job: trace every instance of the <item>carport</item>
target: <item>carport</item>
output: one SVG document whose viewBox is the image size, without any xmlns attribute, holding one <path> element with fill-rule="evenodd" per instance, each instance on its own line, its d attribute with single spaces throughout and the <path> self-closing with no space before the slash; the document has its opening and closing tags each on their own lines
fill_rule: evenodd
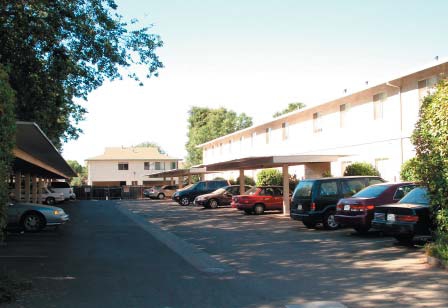
<svg viewBox="0 0 448 308">
<path fill-rule="evenodd" d="M 283 211 L 284 215 L 289 215 L 290 207 L 289 192 L 289 177 L 288 170 L 289 166 L 301 165 L 305 164 L 308 165 L 326 163 L 330 163 L 337 160 L 337 159 L 347 155 L 289 155 L 285 156 L 273 156 L 249 157 L 198 166 L 202 168 L 206 168 L 207 172 L 230 171 L 239 170 L 239 176 L 240 192 L 244 194 L 244 170 L 250 170 L 282 167 L 283 179 Z"/>
<path fill-rule="evenodd" d="M 171 184 L 174 184 L 174 178 L 176 177 L 178 178 L 179 188 L 182 188 L 183 184 L 184 177 L 188 177 L 188 183 L 191 184 L 192 182 L 192 175 L 200 175 L 202 180 L 205 173 L 214 173 L 212 172 L 207 172 L 206 168 L 204 167 L 191 167 L 193 168 L 181 169 L 176 169 L 165 171 L 163 171 L 155 173 L 148 175 L 148 177 L 153 178 L 164 178 L 164 180 L 167 178 L 171 178 Z"/>
<path fill-rule="evenodd" d="M 25 202 L 32 202 L 34 203 L 41 202 L 41 189 L 45 184 L 50 182 L 55 179 L 67 179 L 71 177 L 76 177 L 77 175 L 67 163 L 52 143 L 35 122 L 16 122 L 16 144 L 13 151 L 15 157 L 13 163 L 13 179 L 16 184 L 14 190 L 15 196 L 22 196 L 22 179 L 25 183 L 23 193 Z"/>
</svg>

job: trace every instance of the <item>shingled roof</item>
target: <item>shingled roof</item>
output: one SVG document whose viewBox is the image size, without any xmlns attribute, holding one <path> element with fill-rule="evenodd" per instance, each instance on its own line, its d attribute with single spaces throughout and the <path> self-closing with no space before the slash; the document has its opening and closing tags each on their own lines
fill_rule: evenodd
<svg viewBox="0 0 448 308">
<path fill-rule="evenodd" d="M 86 161 L 93 161 L 116 160 L 160 160 L 158 161 L 167 160 L 180 160 L 182 159 L 170 157 L 166 154 L 159 153 L 158 149 L 154 147 L 106 147 L 104 154 L 90 158 L 86 159 Z"/>
</svg>

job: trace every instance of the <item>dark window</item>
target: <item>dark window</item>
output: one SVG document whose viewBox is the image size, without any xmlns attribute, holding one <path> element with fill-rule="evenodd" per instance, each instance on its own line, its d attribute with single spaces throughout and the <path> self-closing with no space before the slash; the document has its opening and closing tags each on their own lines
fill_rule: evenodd
<svg viewBox="0 0 448 308">
<path fill-rule="evenodd" d="M 359 191 L 365 187 L 365 181 L 362 179 L 354 179 L 350 180 L 346 180 L 342 181 L 342 193 L 344 197 L 351 196 Z"/>
<path fill-rule="evenodd" d="M 176 162 L 171 162 L 171 169 L 176 169 Z"/>
<path fill-rule="evenodd" d="M 161 163 L 159 162 L 155 162 L 155 170 L 161 170 Z"/>
<path fill-rule="evenodd" d="M 70 187 L 69 183 L 65 182 L 51 182 L 51 187 L 56 188 L 70 188 Z"/>
<path fill-rule="evenodd" d="M 196 185 L 195 189 L 201 191 L 201 190 L 205 190 L 206 188 L 206 183 L 204 182 L 198 182 Z"/>
<path fill-rule="evenodd" d="M 338 194 L 338 189 L 337 182 L 335 181 L 330 181 L 326 182 L 322 182 L 320 187 L 319 194 L 320 196 L 324 197 L 333 196 L 337 196 Z"/>
<path fill-rule="evenodd" d="M 128 163 L 118 163 L 118 170 L 128 170 Z"/>
<path fill-rule="evenodd" d="M 144 162 L 144 170 L 150 170 L 150 163 L 148 162 Z"/>
<path fill-rule="evenodd" d="M 394 195 L 393 199 L 396 200 L 398 200 L 402 198 L 413 189 L 415 188 L 415 185 L 405 185 L 407 186 L 402 186 L 398 188 Z"/>
<path fill-rule="evenodd" d="M 293 198 L 310 198 L 314 182 L 315 181 L 300 181 L 298 185 L 296 187 L 294 191 Z"/>
<path fill-rule="evenodd" d="M 283 196 L 283 193 L 281 189 L 279 188 L 274 188 L 274 196 Z"/>
<path fill-rule="evenodd" d="M 369 178 L 368 181 L 368 186 L 375 184 L 383 183 L 384 182 L 377 178 Z"/>
</svg>

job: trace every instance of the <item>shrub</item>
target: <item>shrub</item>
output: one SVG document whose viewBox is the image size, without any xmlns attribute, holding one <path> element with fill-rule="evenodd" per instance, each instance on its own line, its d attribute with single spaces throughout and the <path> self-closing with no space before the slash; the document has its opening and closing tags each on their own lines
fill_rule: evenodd
<svg viewBox="0 0 448 308">
<path fill-rule="evenodd" d="M 279 170 L 275 169 L 264 169 L 258 174 L 256 183 L 258 185 L 256 186 L 273 185 L 283 185 L 282 173 Z"/>
<path fill-rule="evenodd" d="M 246 185 L 255 186 L 255 180 L 253 178 L 246 176 L 244 176 L 244 184 Z M 239 185 L 239 178 L 235 179 L 230 179 L 229 181 L 231 185 Z"/>
<path fill-rule="evenodd" d="M 380 176 L 380 174 L 378 170 L 370 164 L 366 162 L 356 162 L 347 166 L 344 172 L 344 176 Z"/>
<path fill-rule="evenodd" d="M 421 180 L 419 177 L 417 169 L 418 164 L 418 160 L 415 157 L 408 160 L 402 164 L 400 172 L 400 179 L 403 181 L 407 181 L 420 182 Z"/>
</svg>

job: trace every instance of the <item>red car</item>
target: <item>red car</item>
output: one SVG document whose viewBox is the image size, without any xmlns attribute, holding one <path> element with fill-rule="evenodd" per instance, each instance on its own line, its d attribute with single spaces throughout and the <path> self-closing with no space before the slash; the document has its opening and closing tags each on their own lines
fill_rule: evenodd
<svg viewBox="0 0 448 308">
<path fill-rule="evenodd" d="M 411 182 L 402 182 L 400 183 L 384 183 L 372 185 L 365 188 L 349 198 L 344 198 L 340 199 L 337 205 L 336 210 L 335 220 L 338 224 L 354 228 L 359 233 L 366 233 L 371 227 L 371 223 L 374 217 L 374 211 L 376 206 L 387 204 L 396 203 L 409 192 L 416 187 L 416 184 Z"/>
<path fill-rule="evenodd" d="M 254 213 L 258 215 L 263 214 L 265 210 L 278 210 L 283 211 L 283 186 L 261 186 L 259 187 L 255 187 L 249 190 L 243 195 L 232 196 L 232 207 L 236 208 L 239 210 L 244 210 L 247 214 Z"/>
</svg>

